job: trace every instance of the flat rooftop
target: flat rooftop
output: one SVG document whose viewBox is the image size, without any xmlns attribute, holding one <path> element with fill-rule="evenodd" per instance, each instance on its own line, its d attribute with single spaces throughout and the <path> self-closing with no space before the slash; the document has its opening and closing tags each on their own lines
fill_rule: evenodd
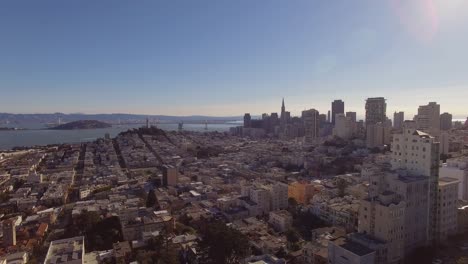
<svg viewBox="0 0 468 264">
<path fill-rule="evenodd" d="M 334 241 L 333 240 L 334 244 L 339 246 L 359 256 L 364 256 L 373 253 L 374 251 L 362 245 L 355 242 L 353 242 L 348 239 L 344 237 L 340 237 Z"/>
</svg>

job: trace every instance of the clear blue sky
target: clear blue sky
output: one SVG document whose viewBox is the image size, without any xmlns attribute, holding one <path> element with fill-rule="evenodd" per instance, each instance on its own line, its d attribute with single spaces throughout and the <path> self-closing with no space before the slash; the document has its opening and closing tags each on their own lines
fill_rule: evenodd
<svg viewBox="0 0 468 264">
<path fill-rule="evenodd" d="M 460 117 L 468 116 L 468 0 L 367 0 L 340 1 L 312 0 L 212 0 L 154 0 L 122 1 L 118 0 L 42 1 L 0 0 L 0 112 L 30 113 L 35 112 L 131 113 L 184 115 L 193 114 L 220 115 L 240 115 L 246 112 L 258 114 L 280 110 L 281 97 L 285 97 L 286 106 L 294 115 L 306 108 L 316 108 L 323 113 L 328 112 L 332 99 L 344 99 L 346 111 L 357 111 L 359 115 L 363 114 L 365 97 L 382 96 L 388 98 L 388 113 L 401 109 L 413 115 L 418 105 L 433 101 L 440 102 L 442 110 Z"/>
</svg>

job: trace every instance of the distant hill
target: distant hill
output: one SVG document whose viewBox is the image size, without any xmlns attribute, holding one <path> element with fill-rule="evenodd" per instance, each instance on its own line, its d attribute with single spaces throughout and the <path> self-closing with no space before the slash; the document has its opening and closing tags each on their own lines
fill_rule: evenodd
<svg viewBox="0 0 468 264">
<path fill-rule="evenodd" d="M 125 123 L 145 123 L 147 117 L 151 123 L 158 122 L 164 123 L 171 122 L 198 123 L 203 123 L 206 121 L 209 123 L 218 123 L 243 120 L 243 116 L 201 116 L 197 115 L 189 116 L 178 116 L 156 115 L 124 114 L 126 113 L 102 114 L 85 114 L 79 113 L 67 114 L 61 113 L 39 114 L 22 114 L 0 113 L 0 124 L 6 124 L 43 123 L 58 123 L 59 118 L 63 124 L 63 122 L 70 122 L 82 120 L 96 120 L 112 124 Z"/>
<path fill-rule="evenodd" d="M 76 121 L 64 124 L 54 127 L 53 127 L 49 129 L 60 130 L 64 130 L 85 129 L 90 129 L 107 128 L 112 127 L 110 124 L 95 120 L 78 120 L 80 121 Z"/>
</svg>

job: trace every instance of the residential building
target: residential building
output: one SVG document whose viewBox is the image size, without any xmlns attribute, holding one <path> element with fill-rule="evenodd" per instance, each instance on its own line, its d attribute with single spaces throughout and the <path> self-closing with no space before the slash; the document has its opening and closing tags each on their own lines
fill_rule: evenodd
<svg viewBox="0 0 468 264">
<path fill-rule="evenodd" d="M 85 254 L 84 239 L 83 235 L 78 237 L 68 238 L 67 239 L 57 240 L 51 242 L 45 259 L 44 264 L 56 264 L 60 263 L 75 264 L 82 264 Z"/>
<path fill-rule="evenodd" d="M 403 129 L 404 119 L 404 112 L 400 111 L 401 112 L 394 112 L 393 125 L 394 128 L 398 130 L 402 130 Z"/>
<path fill-rule="evenodd" d="M 390 139 L 391 135 L 390 127 L 385 123 L 379 122 L 379 123 L 367 125 L 366 130 L 366 147 L 369 148 L 383 147 L 385 145 L 390 143 Z"/>
<path fill-rule="evenodd" d="M 332 103 L 331 111 L 332 117 L 332 124 L 335 125 L 336 117 L 337 114 L 344 114 L 344 102 L 341 100 L 334 100 Z"/>
<path fill-rule="evenodd" d="M 429 206 L 429 214 L 427 218 L 428 238 L 429 242 L 434 241 L 436 228 L 438 183 L 439 175 L 439 142 L 437 142 L 433 136 L 418 130 L 412 129 L 405 129 L 402 134 L 394 134 L 391 163 L 394 170 L 402 170 L 409 175 L 420 176 L 427 177 L 429 186 L 428 192 Z"/>
<path fill-rule="evenodd" d="M 415 117 L 416 125 L 417 125 L 417 129 L 426 132 L 435 137 L 439 136 L 441 126 L 440 119 L 440 105 L 435 102 L 431 102 L 427 105 L 419 106 L 418 113 Z"/>
<path fill-rule="evenodd" d="M 348 238 L 344 237 L 339 238 L 329 242 L 328 247 L 328 263 L 331 264 L 374 264 L 376 255 L 374 250 L 370 249 L 367 247 L 358 243 L 354 242 Z"/>
<path fill-rule="evenodd" d="M 444 243 L 448 237 L 456 234 L 458 230 L 457 216 L 458 210 L 458 189 L 459 181 L 454 178 L 444 177 L 439 179 L 438 189 L 439 187 L 438 199 L 437 222 L 437 238 L 438 242 Z"/>
<path fill-rule="evenodd" d="M 363 233 L 353 233 L 348 235 L 348 238 L 352 241 L 356 243 L 364 246 L 374 251 L 375 251 L 375 259 L 374 263 L 377 264 L 388 264 L 388 244 L 384 241 Z"/>
<path fill-rule="evenodd" d="M 335 117 L 335 125 L 333 129 L 333 135 L 345 139 L 349 139 L 356 135 L 356 122 L 351 119 L 353 118 L 343 115 L 345 114 L 337 114 Z"/>
<path fill-rule="evenodd" d="M 448 159 L 446 163 L 442 164 L 440 168 L 439 175 L 440 178 L 446 178 L 444 177 L 454 178 L 459 181 L 458 188 L 458 199 L 463 200 L 468 200 L 468 158 L 459 158 L 455 159 Z"/>
<path fill-rule="evenodd" d="M 279 181 L 274 183 L 267 184 L 245 185 L 241 186 L 241 192 L 242 196 L 247 196 L 256 204 L 257 214 L 266 214 L 272 211 L 283 209 L 286 209 L 288 206 L 288 185 Z"/>
<path fill-rule="evenodd" d="M 319 119 L 319 113 L 318 111 L 314 109 L 309 109 L 311 110 L 306 110 L 302 111 L 302 118 L 304 126 L 304 133 L 306 142 L 310 142 L 312 141 L 319 136 L 319 130 L 320 126 Z"/>
<path fill-rule="evenodd" d="M 389 142 L 389 137 L 390 133 L 386 123 L 387 122 L 386 111 L 386 103 L 384 97 L 378 97 L 376 98 L 368 98 L 366 101 L 366 107 L 365 105 L 366 113 L 365 121 L 366 129 L 366 146 L 369 148 L 380 147 Z"/>
<path fill-rule="evenodd" d="M 178 177 L 178 173 L 177 168 L 171 165 L 164 165 L 163 168 L 163 186 L 173 186 L 177 185 Z"/>
<path fill-rule="evenodd" d="M 458 226 L 457 231 L 459 234 L 464 234 L 468 233 L 468 202 L 464 201 L 465 202 L 459 202 L 459 204 L 457 210 L 457 222 Z"/>
<path fill-rule="evenodd" d="M 438 137 L 440 144 L 440 154 L 443 154 L 448 155 L 450 151 L 450 136 L 448 131 L 441 131 L 439 137 Z"/>
<path fill-rule="evenodd" d="M 284 232 L 288 230 L 292 227 L 292 223 L 293 219 L 291 214 L 288 211 L 284 210 L 279 210 L 277 211 L 273 211 L 269 213 L 269 223 L 273 226 L 275 230 L 280 232 Z"/>
<path fill-rule="evenodd" d="M 440 128 L 442 131 L 446 131 L 451 129 L 452 127 L 452 115 L 449 113 L 446 112 L 440 115 Z"/>
<path fill-rule="evenodd" d="M 0 263 L 3 264 L 26 264 L 28 263 L 29 257 L 28 252 L 22 251 L 20 252 L 10 253 L 10 254 L 0 257 Z"/>
<path fill-rule="evenodd" d="M 4 247 L 13 246 L 17 245 L 16 244 L 16 225 L 14 219 L 9 219 L 4 221 L 3 222 L 3 243 Z"/>
<path fill-rule="evenodd" d="M 357 122 L 357 114 L 356 112 L 352 112 L 348 111 L 350 112 L 346 112 L 346 117 L 350 118 L 352 121 L 353 122 Z"/>
<path fill-rule="evenodd" d="M 383 123 L 386 121 L 386 103 L 384 98 L 382 97 L 379 97 L 375 98 L 368 98 L 366 101 L 366 114 L 365 121 L 366 125 L 372 124 L 376 124 L 380 122 Z"/>
<path fill-rule="evenodd" d="M 361 200 L 361 204 L 359 214 L 359 233 L 363 233 L 384 241 L 388 243 L 387 259 L 388 263 L 396 263 L 400 261 L 404 258 L 405 221 L 405 213 L 406 203 L 399 198 L 396 193 L 389 191 L 384 191 L 376 197 L 372 197 L 368 199 Z"/>
<path fill-rule="evenodd" d="M 158 211 L 154 211 L 149 208 L 127 208 L 129 209 L 124 209 L 119 212 L 119 217 L 122 228 L 123 237 L 126 241 L 137 240 L 142 238 L 144 232 L 151 232 L 165 230 L 170 233 L 174 228 L 175 222 L 174 218 L 165 210 Z"/>
</svg>

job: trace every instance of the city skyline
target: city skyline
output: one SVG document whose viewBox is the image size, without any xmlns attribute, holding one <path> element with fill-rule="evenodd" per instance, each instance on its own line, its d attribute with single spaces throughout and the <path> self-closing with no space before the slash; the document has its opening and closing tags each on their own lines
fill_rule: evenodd
<svg viewBox="0 0 468 264">
<path fill-rule="evenodd" d="M 423 0 L 406 3 L 399 1 L 359 1 L 351 3 L 325 4 L 312 1 L 298 1 L 293 5 L 280 1 L 220 1 L 200 3 L 158 3 L 149 1 L 136 4 L 123 1 L 66 3 L 50 0 L 26 5 L 16 2 L 0 3 L 0 31 L 4 36 L 0 49 L 0 68 L 1 112 L 24 113 L 78 112 L 87 113 L 118 113 L 180 115 L 208 115 L 237 116 L 247 112 L 258 114 L 278 111 L 278 100 L 285 96 L 289 111 L 296 116 L 304 109 L 314 108 L 326 114 L 333 99 L 345 100 L 345 111 L 356 111 L 362 119 L 365 99 L 369 97 L 386 97 L 388 105 L 387 112 L 404 111 L 407 117 L 417 114 L 417 106 L 436 101 L 441 105 L 441 112 L 448 112 L 460 119 L 466 117 L 463 98 L 468 97 L 468 78 L 464 73 L 465 63 L 468 59 L 464 49 L 468 34 L 467 17 L 462 15 L 468 4 L 463 1 L 439 1 Z"/>
</svg>

